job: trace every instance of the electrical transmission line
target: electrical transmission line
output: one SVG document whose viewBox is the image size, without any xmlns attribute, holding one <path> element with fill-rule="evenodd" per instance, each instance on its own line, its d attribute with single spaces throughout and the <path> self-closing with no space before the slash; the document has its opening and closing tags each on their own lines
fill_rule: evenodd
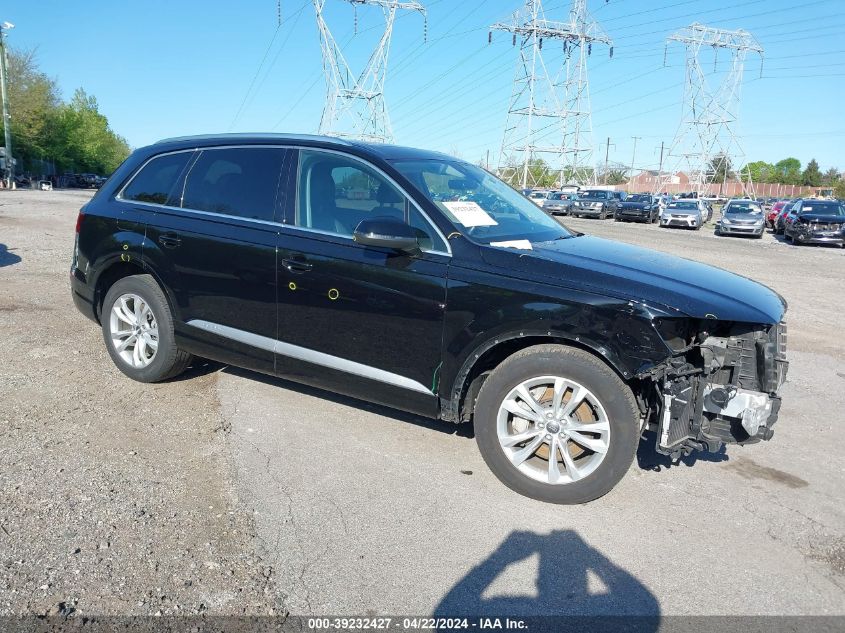
<svg viewBox="0 0 845 633">
<path fill-rule="evenodd" d="M 497 170 L 500 177 L 523 188 L 537 186 L 546 175 L 538 166 L 543 162 L 556 174 L 560 185 L 572 182 L 583 185 L 595 182 L 595 170 L 592 164 L 592 127 L 587 62 L 594 44 L 608 45 L 613 55 L 612 41 L 591 18 L 587 10 L 587 0 L 572 0 L 568 22 L 554 22 L 546 19 L 541 0 L 527 0 L 522 10 L 515 13 L 511 22 L 500 22 L 492 25 L 488 41 L 492 41 L 492 29 L 512 33 L 513 46 L 519 45 L 519 58 Z M 553 57 L 559 60 L 555 66 L 550 63 Z"/>
<path fill-rule="evenodd" d="M 353 74 L 325 19 L 323 10 L 327 0 L 313 0 L 320 37 L 327 88 L 326 102 L 319 127 L 319 133 L 333 136 L 358 139 L 373 142 L 393 142 L 393 135 L 384 98 L 384 88 L 387 71 L 388 56 L 396 14 L 400 10 L 416 11 L 426 17 L 426 10 L 420 2 L 395 0 L 346 0 L 355 10 L 355 25 L 357 33 L 357 6 L 362 5 L 373 5 L 382 9 L 385 21 L 383 32 L 361 74 Z"/>
<path fill-rule="evenodd" d="M 658 181 L 659 191 L 663 191 L 675 172 L 684 171 L 689 177 L 691 190 L 703 195 L 710 184 L 718 182 L 721 188 L 728 180 L 739 182 L 745 195 L 754 196 L 750 174 L 745 182 L 734 166 L 745 165 L 745 156 L 738 137 L 737 125 L 745 59 L 750 52 L 760 55 L 762 65 L 763 48 L 750 33 L 743 30 L 732 31 L 707 27 L 697 22 L 669 36 L 666 45 L 667 52 L 670 43 L 677 42 L 684 45 L 686 54 L 686 75 L 684 91 L 684 105 L 681 123 L 668 153 L 668 164 L 674 168 L 664 174 L 660 174 Z M 717 75 L 718 54 L 722 50 L 730 55 L 727 72 Z M 713 53 L 711 72 L 710 60 L 703 60 L 703 49 Z"/>
</svg>

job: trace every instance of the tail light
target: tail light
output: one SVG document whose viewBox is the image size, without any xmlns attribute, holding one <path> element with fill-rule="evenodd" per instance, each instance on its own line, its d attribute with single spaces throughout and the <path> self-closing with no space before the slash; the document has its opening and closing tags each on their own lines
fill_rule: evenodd
<svg viewBox="0 0 845 633">
<path fill-rule="evenodd" d="M 80 232 L 81 225 L 84 219 L 85 215 L 84 211 L 80 211 L 77 218 L 75 228 L 75 233 L 78 235 Z"/>
</svg>

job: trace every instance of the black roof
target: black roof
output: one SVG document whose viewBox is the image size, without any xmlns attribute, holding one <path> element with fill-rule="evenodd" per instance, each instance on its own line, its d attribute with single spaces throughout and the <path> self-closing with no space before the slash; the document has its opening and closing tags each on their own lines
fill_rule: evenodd
<svg viewBox="0 0 845 633">
<path fill-rule="evenodd" d="M 434 151 L 395 145 L 372 143 L 357 140 L 317 135 L 276 133 L 228 133 L 177 137 L 163 139 L 154 144 L 158 146 L 162 145 L 184 147 L 206 147 L 221 144 L 251 144 L 290 143 L 315 147 L 345 149 L 356 149 L 364 153 L 386 160 L 415 159 L 454 159 L 448 155 Z"/>
</svg>

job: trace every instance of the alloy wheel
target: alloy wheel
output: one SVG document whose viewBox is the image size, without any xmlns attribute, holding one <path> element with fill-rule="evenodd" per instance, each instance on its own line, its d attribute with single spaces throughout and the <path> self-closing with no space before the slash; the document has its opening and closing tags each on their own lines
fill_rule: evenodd
<svg viewBox="0 0 845 633">
<path fill-rule="evenodd" d="M 558 376 L 542 376 L 524 381 L 512 389 L 501 403 L 497 418 L 497 434 L 500 446 L 512 465 L 525 475 L 540 482 L 556 485 L 569 484 L 583 479 L 593 473 L 605 459 L 610 445 L 610 425 L 604 406 L 590 390 L 574 381 Z"/>
<path fill-rule="evenodd" d="M 122 360 L 132 367 L 139 368 L 147 367 L 154 359 L 158 350 L 159 340 L 158 326 L 155 316 L 147 302 L 137 294 L 127 293 L 117 298 L 112 307 L 109 322 L 109 334 L 115 350 Z"/>
</svg>

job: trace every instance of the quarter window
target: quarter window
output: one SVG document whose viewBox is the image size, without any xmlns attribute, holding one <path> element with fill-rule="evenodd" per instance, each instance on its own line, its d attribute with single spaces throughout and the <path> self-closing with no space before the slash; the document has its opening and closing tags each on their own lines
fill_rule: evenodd
<svg viewBox="0 0 845 633">
<path fill-rule="evenodd" d="M 185 208 L 268 221 L 274 220 L 278 197 L 280 179 L 285 150 L 270 147 L 211 149 L 203 150 L 187 174 L 181 206 Z"/>
<path fill-rule="evenodd" d="M 422 250 L 448 251 L 447 246 L 425 218 L 400 190 L 374 170 L 357 161 L 333 154 L 313 151 L 300 150 L 298 201 L 296 215 L 296 225 L 302 227 L 351 237 L 360 222 L 367 218 L 388 217 L 405 223 L 415 228 Z"/>
<path fill-rule="evenodd" d="M 173 202 L 174 190 L 188 162 L 193 155 L 193 151 L 188 151 L 162 155 L 147 162 L 121 193 L 120 197 L 126 200 L 164 205 Z"/>
</svg>

